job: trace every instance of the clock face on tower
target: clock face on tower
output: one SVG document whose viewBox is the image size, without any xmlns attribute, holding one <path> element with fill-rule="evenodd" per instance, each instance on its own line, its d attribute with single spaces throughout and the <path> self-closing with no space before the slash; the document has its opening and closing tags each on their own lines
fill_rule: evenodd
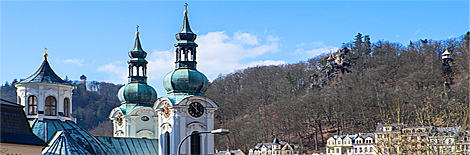
<svg viewBox="0 0 470 155">
<path fill-rule="evenodd" d="M 190 104 L 188 110 L 189 114 L 194 117 L 201 117 L 204 113 L 204 109 L 203 105 L 197 102 L 194 102 Z"/>
<path fill-rule="evenodd" d="M 170 112 L 171 112 L 169 108 L 170 104 L 168 102 L 164 105 L 163 110 L 163 114 L 165 118 L 168 118 L 170 116 Z"/>
<path fill-rule="evenodd" d="M 123 125 L 123 122 L 122 115 L 123 117 L 122 113 L 119 113 L 118 117 L 116 119 L 118 125 L 121 126 Z"/>
</svg>

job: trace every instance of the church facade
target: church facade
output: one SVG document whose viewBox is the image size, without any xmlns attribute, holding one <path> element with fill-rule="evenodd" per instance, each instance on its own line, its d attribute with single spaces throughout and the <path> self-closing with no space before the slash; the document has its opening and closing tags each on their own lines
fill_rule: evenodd
<svg viewBox="0 0 470 155">
<path fill-rule="evenodd" d="M 133 50 L 129 52 L 129 83 L 122 87 L 119 91 L 118 96 L 121 102 L 121 106 L 114 108 L 108 117 L 112 120 L 114 137 L 159 139 L 159 155 L 176 154 L 180 142 L 185 136 L 197 131 L 209 131 L 214 130 L 214 112 L 219 107 L 217 103 L 204 95 L 209 86 L 209 82 L 206 76 L 197 70 L 197 64 L 196 57 L 198 45 L 194 42 L 198 36 L 191 30 L 188 17 L 187 7 L 184 13 L 183 25 L 180 31 L 175 35 L 177 42 L 175 45 L 175 69 L 167 74 L 164 78 L 164 86 L 168 96 L 161 97 L 157 99 L 157 94 L 153 88 L 147 84 L 147 62 L 145 59 L 146 53 L 142 48 L 139 36 L 139 32 L 136 33 L 136 38 Z M 183 143 L 181 150 L 181 154 L 214 154 L 214 138 L 212 134 L 195 134 Z"/>
</svg>

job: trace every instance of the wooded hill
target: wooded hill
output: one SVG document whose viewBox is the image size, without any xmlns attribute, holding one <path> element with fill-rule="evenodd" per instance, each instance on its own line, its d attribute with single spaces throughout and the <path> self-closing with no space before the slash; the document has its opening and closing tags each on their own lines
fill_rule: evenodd
<svg viewBox="0 0 470 155">
<path fill-rule="evenodd" d="M 216 101 L 221 106 L 216 112 L 216 128 L 230 129 L 231 133 L 227 136 L 216 136 L 216 149 L 223 150 L 230 149 L 242 149 L 245 153 L 259 142 L 272 142 L 274 137 L 292 144 L 300 144 L 304 153 L 310 153 L 315 150 L 324 150 L 327 137 L 336 134 L 353 134 L 361 132 L 373 132 L 377 123 L 403 123 L 409 126 L 454 126 L 459 125 L 468 130 L 469 114 L 469 52 L 470 32 L 460 37 L 437 41 L 425 39 L 411 42 L 407 45 L 385 41 L 371 43 L 369 36 L 357 35 L 353 42 L 342 44 L 350 51 L 342 57 L 347 62 L 334 68 L 326 64 L 328 53 L 298 63 L 272 66 L 259 66 L 242 69 L 226 75 L 221 75 L 211 83 L 206 95 Z M 73 93 L 73 114 L 77 119 L 80 126 L 97 136 L 112 136 L 112 127 L 108 116 L 111 109 L 120 105 L 116 95 L 118 90 L 122 86 L 104 82 L 88 82 L 88 92 L 77 81 L 73 84 L 77 86 Z M 1 98 L 16 102 L 16 87 L 7 83 L 1 86 Z M 448 66 L 442 64 L 441 55 L 447 48 L 452 54 L 453 61 Z M 333 57 L 342 52 L 332 53 Z"/>
<path fill-rule="evenodd" d="M 331 72 L 325 64 L 328 54 L 321 55 L 299 63 L 274 66 L 257 66 L 236 71 L 230 74 L 221 76 L 214 80 L 206 94 L 219 103 L 220 107 L 216 112 L 216 128 L 225 128 L 230 130 L 229 138 L 216 138 L 217 148 L 223 150 L 227 148 L 240 148 L 246 152 L 260 142 L 272 142 L 274 137 L 295 144 L 301 144 L 303 150 L 308 153 L 325 146 L 327 137 L 336 134 L 351 134 L 373 132 L 377 123 L 403 123 L 409 126 L 453 126 L 460 125 L 468 130 L 469 80 L 469 33 L 460 37 L 436 41 L 427 39 L 411 42 L 407 45 L 385 41 L 370 43 L 369 36 L 356 35 L 355 41 L 342 45 L 352 50 L 344 57 L 348 60 L 347 65 L 342 66 L 344 73 L 337 69 L 334 77 L 322 75 Z M 441 55 L 447 48 L 452 54 L 453 61 L 448 66 L 442 64 Z M 324 77 L 325 84 L 321 87 L 316 85 L 319 77 Z M 333 57 L 341 52 L 333 53 Z"/>
</svg>

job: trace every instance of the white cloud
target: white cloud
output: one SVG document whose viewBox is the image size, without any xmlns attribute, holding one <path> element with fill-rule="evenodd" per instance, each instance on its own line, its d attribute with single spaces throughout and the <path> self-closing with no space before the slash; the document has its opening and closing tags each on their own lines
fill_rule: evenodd
<svg viewBox="0 0 470 155">
<path fill-rule="evenodd" d="M 198 35 L 197 44 L 199 45 L 197 49 L 197 66 L 198 70 L 205 74 L 209 80 L 213 80 L 220 74 L 227 74 L 235 70 L 258 65 L 274 65 L 287 63 L 282 60 L 267 60 L 245 61 L 248 59 L 253 59 L 264 54 L 278 52 L 280 44 L 279 41 L 280 39 L 274 36 L 258 36 L 254 34 L 241 32 L 236 32 L 231 35 L 226 34 L 226 33 L 222 31 L 220 32 L 210 32 L 206 34 Z M 156 50 L 148 53 L 147 57 L 148 65 L 148 78 L 149 83 L 162 83 L 163 79 L 166 74 L 174 69 L 175 55 L 174 49 L 169 49 L 167 50 Z M 127 83 L 127 68 L 125 68 L 125 62 L 107 64 L 98 68 L 98 71 L 111 73 L 109 78 L 111 82 Z"/>
<path fill-rule="evenodd" d="M 259 44 L 258 39 L 255 35 L 247 33 L 243 33 L 239 31 L 235 33 L 233 38 L 234 42 L 238 43 L 242 45 L 246 44 L 249 45 L 257 45 Z"/>
<path fill-rule="evenodd" d="M 255 61 L 251 62 L 244 67 L 243 68 L 256 66 L 259 65 L 278 65 L 285 64 L 288 62 L 281 60 L 276 61 L 272 60 L 267 60 L 265 61 Z"/>
<path fill-rule="evenodd" d="M 69 63 L 74 64 L 80 66 L 85 66 L 82 64 L 84 61 L 85 60 L 77 59 L 68 59 L 61 61 L 64 63 Z"/>
<path fill-rule="evenodd" d="M 309 43 L 304 42 L 297 45 L 295 46 L 298 47 L 295 54 L 303 54 L 308 56 L 309 57 L 313 57 L 324 53 L 335 52 L 340 48 L 338 47 L 327 45 L 326 45 L 322 42 L 307 42 Z"/>
<path fill-rule="evenodd" d="M 209 79 L 214 79 L 220 74 L 227 74 L 237 69 L 241 69 L 250 66 L 272 64 L 272 62 L 279 62 L 281 61 L 269 60 L 254 61 L 243 63 L 242 60 L 246 60 L 248 58 L 253 58 L 268 53 L 278 52 L 280 44 L 279 42 L 279 38 L 269 35 L 262 38 L 253 34 L 238 32 L 231 36 L 227 35 L 224 31 L 219 32 L 210 32 L 204 35 L 200 35 L 196 41 L 199 45 L 198 52 L 198 69 L 206 74 Z"/>
<path fill-rule="evenodd" d="M 99 66 L 97 69 L 97 71 L 101 72 L 105 72 L 110 73 L 106 81 L 112 82 L 118 84 L 116 83 L 122 84 L 127 83 L 128 70 L 125 66 L 125 62 L 116 62 L 108 64 L 107 64 L 103 66 Z"/>
<path fill-rule="evenodd" d="M 175 53 L 176 52 L 167 50 L 168 51 L 159 51 L 157 50 L 152 52 L 147 56 L 148 66 L 148 76 L 149 80 L 156 80 L 163 79 L 165 75 L 174 69 L 175 65 L 174 63 L 176 58 L 175 57 Z"/>
</svg>

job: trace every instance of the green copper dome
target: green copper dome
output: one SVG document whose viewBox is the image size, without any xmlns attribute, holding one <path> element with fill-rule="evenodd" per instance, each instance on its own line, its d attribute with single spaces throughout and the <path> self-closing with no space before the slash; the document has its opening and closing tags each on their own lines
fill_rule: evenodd
<svg viewBox="0 0 470 155">
<path fill-rule="evenodd" d="M 192 69 L 177 69 L 167 74 L 164 79 L 164 87 L 168 93 L 199 93 L 204 94 L 206 90 L 207 90 L 209 86 L 209 82 L 206 76 L 202 73 L 196 70 Z"/>
<path fill-rule="evenodd" d="M 129 83 L 119 89 L 118 94 L 118 98 L 121 102 L 121 104 L 131 103 L 140 104 L 144 104 L 153 105 L 157 99 L 157 94 L 156 90 L 152 87 L 146 84 L 140 83 Z"/>
<path fill-rule="evenodd" d="M 136 37 L 133 50 L 128 53 L 130 58 L 128 62 L 129 68 L 129 83 L 119 89 L 118 94 L 118 98 L 121 102 L 121 104 L 136 104 L 145 106 L 149 105 L 153 105 L 157 99 L 157 93 L 155 89 L 147 84 L 147 63 L 148 63 L 145 59 L 147 53 L 142 49 L 139 37 L 138 26 L 137 27 Z"/>
</svg>

